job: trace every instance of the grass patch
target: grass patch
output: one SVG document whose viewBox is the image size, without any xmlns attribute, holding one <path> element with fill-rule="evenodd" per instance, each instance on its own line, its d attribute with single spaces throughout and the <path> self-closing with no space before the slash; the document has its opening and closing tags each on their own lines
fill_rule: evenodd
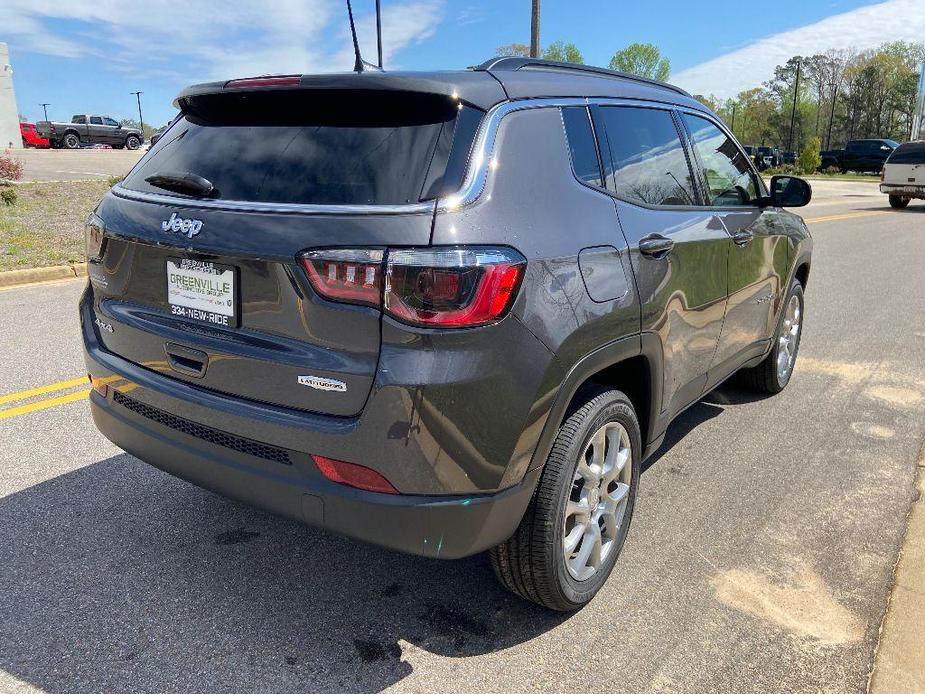
<svg viewBox="0 0 925 694">
<path fill-rule="evenodd" d="M 871 175 L 853 174 L 849 173 L 843 174 L 839 173 L 835 174 L 820 174 L 822 173 L 805 176 L 806 180 L 840 180 L 862 182 L 872 182 L 879 183 L 880 179 L 879 176 Z"/>
<path fill-rule="evenodd" d="M 14 205 L 0 205 L 0 271 L 75 263 L 84 261 L 84 221 L 110 187 L 106 180 L 92 181 L 44 182 L 26 183 L 16 186 L 17 199 Z"/>
</svg>

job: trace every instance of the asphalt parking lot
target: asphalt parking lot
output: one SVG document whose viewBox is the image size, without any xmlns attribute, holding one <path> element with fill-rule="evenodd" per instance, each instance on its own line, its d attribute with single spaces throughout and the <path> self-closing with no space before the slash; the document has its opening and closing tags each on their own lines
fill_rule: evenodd
<svg viewBox="0 0 925 694">
<path fill-rule="evenodd" d="M 450 563 L 399 555 L 277 518 L 181 482 L 121 452 L 98 434 L 89 419 L 75 305 L 84 284 L 78 280 L 0 291 L 0 329 L 4 335 L 0 382 L 0 690 L 21 692 L 306 691 L 317 692 L 442 691 L 864 692 L 913 493 L 915 469 L 925 433 L 925 319 L 920 282 L 925 261 L 925 204 L 914 202 L 904 211 L 891 210 L 874 186 L 825 182 L 804 212 L 816 241 L 801 351 L 792 382 L 783 394 L 764 400 L 728 385 L 710 394 L 673 424 L 663 448 L 645 465 L 633 526 L 619 565 L 597 599 L 576 615 L 550 614 L 499 588 L 485 556 Z"/>
<path fill-rule="evenodd" d="M 147 150 L 142 149 L 136 150 L 94 149 L 89 148 L 76 150 L 20 149 L 15 151 L 14 156 L 24 163 L 23 181 L 80 180 L 98 178 L 104 179 L 113 176 L 121 176 L 127 173 Z"/>
</svg>

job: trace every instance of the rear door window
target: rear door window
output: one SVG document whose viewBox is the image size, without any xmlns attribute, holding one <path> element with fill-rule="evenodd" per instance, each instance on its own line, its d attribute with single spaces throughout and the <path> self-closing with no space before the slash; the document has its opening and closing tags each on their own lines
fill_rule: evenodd
<svg viewBox="0 0 925 694">
<path fill-rule="evenodd" d="M 587 184 L 600 188 L 604 187 L 603 177 L 595 143 L 589 113 L 585 106 L 562 108 L 563 119 L 567 136 L 573 170 L 577 178 Z"/>
<path fill-rule="evenodd" d="M 595 110 L 596 120 L 601 120 L 597 131 L 606 133 L 599 139 L 607 185 L 617 196 L 630 202 L 654 206 L 685 206 L 697 204 L 694 180 L 677 128 L 670 112 L 664 109 L 617 106 L 605 106 Z"/>
<path fill-rule="evenodd" d="M 757 182 L 747 156 L 739 148 L 736 143 L 714 124 L 704 118 L 687 113 L 682 113 L 682 118 L 690 134 L 692 144 L 697 153 L 703 168 L 707 185 L 709 198 L 706 203 L 710 206 L 742 206 L 755 204 L 759 197 Z"/>
<path fill-rule="evenodd" d="M 887 163 L 894 164 L 914 164 L 925 165 L 925 142 L 913 142 L 900 145 L 892 154 L 889 158 Z"/>
<path fill-rule="evenodd" d="M 263 92 L 207 94 L 190 100 L 178 121 L 122 183 L 129 190 L 175 195 L 153 186 L 144 179 L 154 174 L 192 173 L 210 180 L 220 199 L 255 202 L 318 204 L 402 204 L 418 202 L 455 192 L 461 186 L 471 145 L 483 112 L 444 96 L 418 93 L 303 90 L 267 90 Z"/>
</svg>

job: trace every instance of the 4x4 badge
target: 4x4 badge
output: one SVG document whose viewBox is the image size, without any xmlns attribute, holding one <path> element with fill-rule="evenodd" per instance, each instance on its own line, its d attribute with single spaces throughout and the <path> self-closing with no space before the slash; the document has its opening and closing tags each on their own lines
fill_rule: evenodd
<svg viewBox="0 0 925 694">
<path fill-rule="evenodd" d="M 186 219 L 178 217 L 177 213 L 173 213 L 169 219 L 162 222 L 161 227 L 164 232 L 170 232 L 179 233 L 191 238 L 200 233 L 202 226 L 202 221 L 194 219 Z"/>
</svg>

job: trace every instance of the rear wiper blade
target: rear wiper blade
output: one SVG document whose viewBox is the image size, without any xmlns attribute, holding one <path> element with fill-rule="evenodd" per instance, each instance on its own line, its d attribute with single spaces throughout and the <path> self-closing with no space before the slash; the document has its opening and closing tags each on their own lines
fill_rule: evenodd
<svg viewBox="0 0 925 694">
<path fill-rule="evenodd" d="M 164 172 L 151 175 L 145 178 L 146 182 L 156 187 L 175 192 L 202 197 L 217 197 L 218 193 L 212 182 L 205 178 L 189 172 L 175 173 Z"/>
</svg>

